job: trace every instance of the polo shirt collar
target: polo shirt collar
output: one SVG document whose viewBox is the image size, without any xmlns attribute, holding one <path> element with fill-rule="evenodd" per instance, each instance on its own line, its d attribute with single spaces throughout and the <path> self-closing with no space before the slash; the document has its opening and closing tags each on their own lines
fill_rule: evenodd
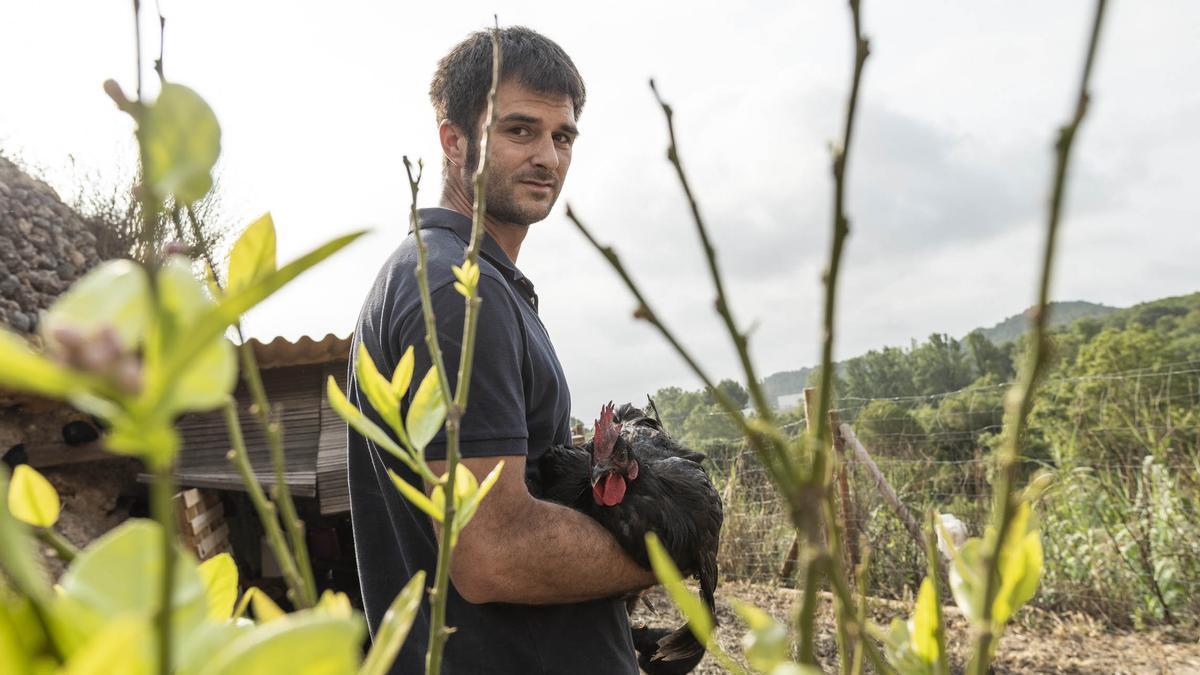
<svg viewBox="0 0 1200 675">
<path fill-rule="evenodd" d="M 515 265 L 491 235 L 484 231 L 480 253 L 508 278 L 526 291 L 533 306 L 537 308 L 537 298 L 532 281 L 525 276 Z M 470 243 L 472 228 L 472 219 L 456 211 L 441 207 L 418 209 L 420 228 L 425 229 L 435 228 L 451 230 L 466 244 Z"/>
</svg>

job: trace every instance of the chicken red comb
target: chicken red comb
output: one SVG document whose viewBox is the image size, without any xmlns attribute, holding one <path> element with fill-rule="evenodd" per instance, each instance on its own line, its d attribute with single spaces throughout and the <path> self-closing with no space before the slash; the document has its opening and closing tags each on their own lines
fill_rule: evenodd
<svg viewBox="0 0 1200 675">
<path fill-rule="evenodd" d="M 595 421 L 593 444 L 593 453 L 596 458 L 605 458 L 611 455 L 618 435 L 621 429 L 621 424 L 614 424 L 614 406 L 611 401 L 602 408 L 599 420 Z"/>
</svg>

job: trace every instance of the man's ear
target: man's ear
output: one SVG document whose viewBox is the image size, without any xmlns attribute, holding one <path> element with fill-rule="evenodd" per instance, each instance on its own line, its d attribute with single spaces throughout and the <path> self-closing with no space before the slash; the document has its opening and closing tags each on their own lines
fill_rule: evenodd
<svg viewBox="0 0 1200 675">
<path fill-rule="evenodd" d="M 440 121 L 439 128 L 439 137 L 444 157 L 452 164 L 457 167 L 463 167 L 466 161 L 468 146 L 468 140 L 466 136 L 458 126 L 448 119 Z"/>
</svg>

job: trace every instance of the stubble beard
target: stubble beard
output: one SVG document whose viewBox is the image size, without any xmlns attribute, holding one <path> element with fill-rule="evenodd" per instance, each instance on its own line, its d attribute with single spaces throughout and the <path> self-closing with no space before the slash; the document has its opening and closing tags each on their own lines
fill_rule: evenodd
<svg viewBox="0 0 1200 675">
<path fill-rule="evenodd" d="M 535 172 L 531 173 L 502 175 L 494 171 L 489 171 L 485 178 L 486 213 L 498 222 L 527 226 L 545 219 L 553 208 L 559 194 L 560 186 L 555 176 Z M 521 181 L 526 179 L 553 182 L 554 186 L 551 193 L 541 200 L 532 199 L 523 204 L 517 200 L 516 191 L 523 188 Z M 474 174 L 477 168 L 479 158 L 478 145 L 473 145 L 462 170 L 462 177 L 465 193 L 469 201 L 473 204 L 475 200 Z"/>
</svg>

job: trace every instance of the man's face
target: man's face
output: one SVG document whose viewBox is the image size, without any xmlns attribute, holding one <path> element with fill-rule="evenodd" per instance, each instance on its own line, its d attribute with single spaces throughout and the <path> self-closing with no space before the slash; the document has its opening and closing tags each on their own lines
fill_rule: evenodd
<svg viewBox="0 0 1200 675">
<path fill-rule="evenodd" d="M 574 108 L 569 96 L 539 93 L 510 80 L 499 85 L 496 100 L 497 124 L 488 146 L 489 161 L 486 185 L 487 213 L 500 222 L 528 225 L 546 218 L 559 195 L 570 164 L 573 144 L 578 133 L 575 124 Z M 474 199 L 473 174 L 478 162 L 478 139 L 470 149 L 463 171 L 463 178 L 468 198 Z M 481 119 L 476 138 L 482 138 L 485 120 Z"/>
</svg>

